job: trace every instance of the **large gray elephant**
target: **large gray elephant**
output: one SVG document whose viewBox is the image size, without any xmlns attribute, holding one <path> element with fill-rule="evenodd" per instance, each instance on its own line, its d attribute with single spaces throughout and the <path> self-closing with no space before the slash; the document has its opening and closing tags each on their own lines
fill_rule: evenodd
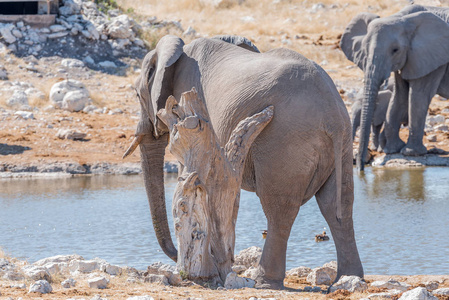
<svg viewBox="0 0 449 300">
<path fill-rule="evenodd" d="M 164 193 L 163 168 L 164 154 L 168 138 L 168 129 L 157 117 L 156 113 L 165 106 L 167 98 L 172 95 L 178 100 L 182 93 L 195 88 L 200 99 L 205 102 L 211 122 L 221 148 L 228 140 L 232 131 L 240 121 L 261 111 L 270 106 L 274 106 L 274 117 L 252 144 L 246 159 L 243 173 L 242 188 L 257 193 L 267 218 L 268 233 L 257 273 L 257 287 L 282 289 L 285 270 L 287 242 L 291 229 L 300 207 L 315 195 L 319 206 L 331 230 L 337 251 L 338 267 L 338 278 L 343 275 L 364 275 L 355 240 L 353 225 L 353 186 L 351 125 L 348 113 L 330 77 L 316 64 L 296 52 L 285 49 L 276 49 L 260 54 L 246 41 L 244 47 L 239 47 L 232 43 L 242 40 L 223 37 L 216 39 L 199 38 L 186 46 L 180 38 L 173 36 L 164 36 L 158 43 L 155 49 L 148 53 L 142 64 L 142 72 L 136 83 L 141 106 L 141 118 L 137 126 L 136 139 L 140 146 L 143 175 L 150 206 L 154 228 L 161 248 L 173 260 L 177 261 L 177 252 L 172 241 L 167 221 Z M 232 254 L 235 249 L 226 249 Z"/>
<path fill-rule="evenodd" d="M 423 144 L 423 135 L 427 111 L 432 97 L 437 93 L 444 97 L 449 97 L 449 72 L 448 68 L 449 56 L 449 8 L 426 7 L 418 5 L 412 5 L 389 17 L 380 18 L 376 15 L 368 13 L 363 13 L 356 16 L 347 27 L 342 37 L 340 45 L 347 58 L 357 64 L 365 72 L 364 96 L 361 123 L 361 133 L 357 163 L 357 168 L 363 171 L 365 157 L 369 140 L 370 126 L 374 111 L 375 102 L 381 83 L 394 71 L 395 81 L 395 86 L 393 98 L 388 108 L 385 126 L 386 146 L 382 149 L 386 153 L 393 153 L 400 152 L 406 155 L 421 155 L 427 152 L 426 148 Z M 409 123 L 409 137 L 406 145 L 399 137 L 399 132 L 401 121 L 407 112 Z"/>
</svg>

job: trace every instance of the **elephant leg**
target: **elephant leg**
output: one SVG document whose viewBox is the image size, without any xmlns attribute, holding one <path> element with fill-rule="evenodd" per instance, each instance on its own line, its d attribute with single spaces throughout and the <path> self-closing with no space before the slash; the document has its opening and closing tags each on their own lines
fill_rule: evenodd
<svg viewBox="0 0 449 300">
<path fill-rule="evenodd" d="M 382 152 L 384 147 L 385 147 L 386 143 L 386 139 L 385 134 L 384 125 L 382 125 L 381 128 L 379 135 L 379 145 L 377 150 L 378 152 Z"/>
<path fill-rule="evenodd" d="M 376 152 L 379 146 L 380 134 L 380 132 L 382 127 L 382 123 L 381 125 L 374 125 L 372 126 L 373 136 L 373 141 L 374 149 Z"/>
<path fill-rule="evenodd" d="M 423 77 L 419 79 L 410 81 L 409 112 L 408 120 L 409 122 L 409 136 L 407 144 L 401 151 L 402 155 L 416 156 L 426 154 L 427 150 L 423 143 L 423 137 L 426 118 L 429 106 L 432 98 L 435 94 L 444 75 L 446 66 L 443 66 Z"/>
<path fill-rule="evenodd" d="M 395 86 L 393 94 L 392 99 L 389 104 L 386 117 L 385 126 L 385 135 L 386 141 L 385 145 L 382 150 L 384 152 L 388 154 L 393 153 L 398 153 L 406 144 L 401 140 L 399 136 L 399 132 L 402 120 L 408 111 L 408 104 L 409 84 L 400 76 L 398 72 L 395 72 Z"/>
<path fill-rule="evenodd" d="M 342 209 L 342 219 L 338 220 L 336 214 L 336 174 L 335 170 L 320 189 L 315 196 L 320 209 L 331 231 L 337 254 L 337 275 L 336 282 L 342 275 L 355 275 L 363 278 L 364 274 L 355 239 L 352 216 L 354 195 L 353 186 L 352 165 L 348 163 L 353 161 L 349 154 L 344 157 L 342 185 L 341 193 Z"/>
<path fill-rule="evenodd" d="M 292 226 L 299 210 L 300 202 L 296 197 L 273 196 L 261 197 L 261 202 L 266 215 L 268 224 L 267 229 L 267 235 L 261 258 L 259 264 L 256 277 L 256 288 L 281 289 L 285 288 L 283 282 L 285 277 L 286 265 L 286 258 L 287 242 L 289 238 Z"/>
</svg>

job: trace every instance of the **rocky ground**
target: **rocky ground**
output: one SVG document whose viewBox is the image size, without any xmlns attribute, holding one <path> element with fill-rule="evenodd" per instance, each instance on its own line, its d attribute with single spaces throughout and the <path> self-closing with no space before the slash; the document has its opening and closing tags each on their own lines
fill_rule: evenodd
<svg viewBox="0 0 449 300">
<path fill-rule="evenodd" d="M 283 299 L 400 299 L 404 300 L 421 299 L 435 300 L 440 299 L 449 299 L 449 275 L 415 276 L 366 276 L 364 281 L 354 276 L 344 277 L 330 287 L 336 276 L 336 262 L 331 262 L 317 268 L 299 267 L 286 272 L 285 290 L 281 291 L 254 289 L 254 282 L 251 278 L 261 254 L 261 248 L 251 247 L 240 252 L 236 257 L 233 272 L 229 274 L 223 287 L 210 287 L 198 285 L 187 279 L 173 266 L 156 263 L 152 264 L 144 271 L 124 266 L 116 266 L 98 258 L 87 260 L 78 255 L 61 255 L 42 259 L 32 264 L 3 255 L 0 259 L 0 298 L 5 299 L 33 299 L 37 297 L 44 299 L 89 299 L 93 300 L 110 299 L 144 300 L 155 299 Z"/>
</svg>

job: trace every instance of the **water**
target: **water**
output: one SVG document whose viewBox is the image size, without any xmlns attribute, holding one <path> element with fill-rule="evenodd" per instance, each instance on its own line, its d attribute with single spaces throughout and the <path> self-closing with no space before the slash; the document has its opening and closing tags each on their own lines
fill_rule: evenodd
<svg viewBox="0 0 449 300">
<path fill-rule="evenodd" d="M 7 253 L 13 256 L 28 259 L 31 263 L 42 258 L 60 254 L 79 254 L 88 259 L 100 257 L 114 264 L 131 266 L 142 270 L 154 261 L 171 262 L 159 248 L 153 230 L 146 196 L 140 176 L 97 176 L 57 179 L 18 179 L 0 180 L 0 244 Z M 360 255 L 367 274 L 446 274 L 449 267 L 449 220 L 447 216 L 449 211 L 448 193 L 449 169 L 441 168 L 428 168 L 423 170 L 374 170 L 368 169 L 364 177 L 355 176 L 355 194 L 354 219 Z M 287 255 L 287 269 L 302 265 L 316 267 L 336 258 L 333 241 L 316 243 L 313 238 L 327 226 L 313 198 L 301 208 L 290 237 Z M 236 252 L 253 245 L 263 247 L 262 230 L 266 228 L 266 220 L 256 194 L 243 191 L 236 231 Z M 167 206 L 171 208 L 171 201 L 177 177 L 166 177 L 166 190 Z M 169 223 L 173 232 L 171 214 L 169 210 Z"/>
</svg>

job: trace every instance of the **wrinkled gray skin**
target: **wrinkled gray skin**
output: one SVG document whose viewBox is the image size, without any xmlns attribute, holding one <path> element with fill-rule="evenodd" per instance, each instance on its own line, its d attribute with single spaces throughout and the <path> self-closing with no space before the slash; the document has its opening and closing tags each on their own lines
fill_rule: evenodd
<svg viewBox="0 0 449 300">
<path fill-rule="evenodd" d="M 149 200 L 153 223 L 160 246 L 169 257 L 176 261 L 177 253 L 171 238 L 167 221 L 164 193 L 163 170 L 164 151 L 167 144 L 167 129 L 161 121 L 155 118 L 157 111 L 165 106 L 166 99 L 171 95 L 178 99 L 183 92 L 196 88 L 199 97 L 205 101 L 213 128 L 222 148 L 239 121 L 261 111 L 272 104 L 275 109 L 274 118 L 255 140 L 246 159 L 243 177 L 242 188 L 258 195 L 267 218 L 268 233 L 257 274 L 257 287 L 282 289 L 285 270 L 287 240 L 300 207 L 315 195 L 319 206 L 332 232 L 337 251 L 338 267 L 338 278 L 343 275 L 364 276 L 354 236 L 352 213 L 353 204 L 352 149 L 351 126 L 348 113 L 330 77 L 317 65 L 296 52 L 285 49 L 277 49 L 261 54 L 218 39 L 198 39 L 186 46 L 181 39 L 174 36 L 165 36 L 158 43 L 156 49 L 148 53 L 143 62 L 141 75 L 136 83 L 141 105 L 141 118 L 135 135 L 144 137 L 140 146 L 145 185 Z"/>
<path fill-rule="evenodd" d="M 449 97 L 449 72 L 448 68 L 449 56 L 449 8 L 426 7 L 418 5 L 412 5 L 389 17 L 381 18 L 373 14 L 365 13 L 357 15 L 347 27 L 342 37 L 340 45 L 347 58 L 357 64 L 365 73 L 364 97 L 361 120 L 361 132 L 359 150 L 362 154 L 357 157 L 357 170 L 363 170 L 364 166 L 363 158 L 365 157 L 369 141 L 370 127 L 374 112 L 376 100 L 380 85 L 393 71 L 395 76 L 395 86 L 392 100 L 389 105 L 385 125 L 386 146 L 382 148 L 385 153 L 393 153 L 400 152 L 405 155 L 421 155 L 427 153 L 426 148 L 423 144 L 423 137 L 426 115 L 431 100 L 434 95 L 438 94 L 444 97 Z M 399 132 L 401 121 L 407 112 L 410 127 L 409 137 L 406 145 L 399 137 Z"/>
<path fill-rule="evenodd" d="M 372 131 L 373 135 L 372 139 L 375 151 L 381 151 L 384 146 L 386 142 L 384 133 L 385 132 L 381 131 L 385 123 L 388 106 L 392 97 L 393 90 L 394 86 L 394 81 L 390 76 L 390 80 L 389 80 L 385 90 L 380 91 L 376 100 L 375 108 L 373 116 L 372 125 Z M 358 95 L 358 96 L 351 107 L 351 116 L 353 135 L 353 139 L 355 138 L 356 132 L 360 125 L 363 97 L 362 95 Z M 401 120 L 401 124 L 408 124 L 408 115 L 402 115 L 403 119 Z"/>
</svg>

